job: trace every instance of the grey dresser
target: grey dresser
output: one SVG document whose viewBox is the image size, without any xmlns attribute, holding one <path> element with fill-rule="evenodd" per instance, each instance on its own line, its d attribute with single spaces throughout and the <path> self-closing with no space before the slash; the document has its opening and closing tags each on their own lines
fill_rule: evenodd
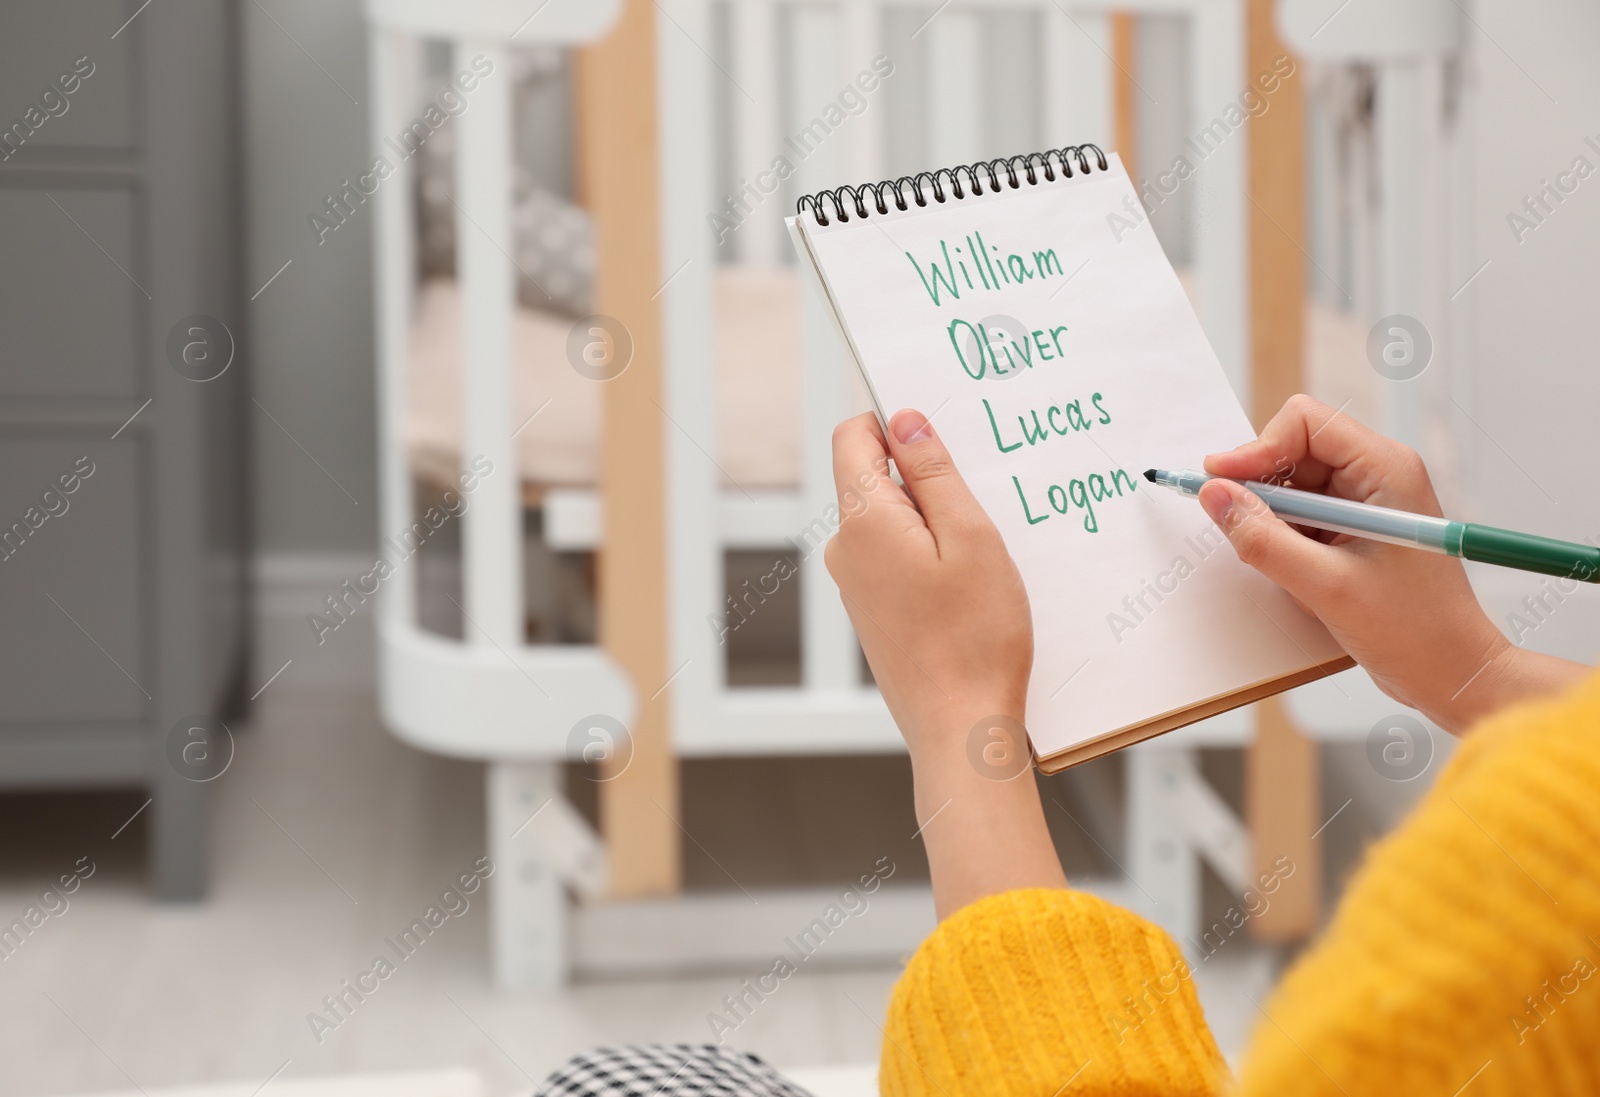
<svg viewBox="0 0 1600 1097">
<path fill-rule="evenodd" d="M 238 284 L 236 6 L 227 0 L 136 0 L 5 0 L 0 5 L 0 296 L 0 788 L 130 787 L 146 790 L 141 827 L 149 836 L 153 891 L 162 899 L 199 899 L 207 884 L 208 796 L 216 786 L 214 763 L 230 747 L 214 723 L 233 717 L 245 663 L 243 439 L 247 373 L 227 343 L 244 343 Z"/>
</svg>

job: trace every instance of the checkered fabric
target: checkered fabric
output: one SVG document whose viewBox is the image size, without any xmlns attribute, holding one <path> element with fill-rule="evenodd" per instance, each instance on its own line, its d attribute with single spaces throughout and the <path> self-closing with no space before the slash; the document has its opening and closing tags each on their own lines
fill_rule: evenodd
<svg viewBox="0 0 1600 1097">
<path fill-rule="evenodd" d="M 786 1081 L 762 1060 L 751 1054 L 720 1046 L 679 1044 L 675 1045 L 634 1045 L 599 1048 L 574 1057 L 547 1078 L 534 1097 L 812 1097 L 808 1092 Z"/>
</svg>

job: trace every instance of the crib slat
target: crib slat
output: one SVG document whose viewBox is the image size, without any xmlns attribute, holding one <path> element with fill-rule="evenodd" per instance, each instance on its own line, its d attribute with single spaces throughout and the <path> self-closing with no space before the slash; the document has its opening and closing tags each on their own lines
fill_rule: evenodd
<svg viewBox="0 0 1600 1097">
<path fill-rule="evenodd" d="M 822 116 L 836 100 L 842 85 L 839 42 L 842 31 L 838 10 L 793 2 L 787 6 L 786 48 L 793 61 L 787 66 L 790 77 L 789 87 L 786 154 L 796 163 L 795 192 L 806 193 L 844 183 L 844 137 Z"/>
<path fill-rule="evenodd" d="M 886 107 L 883 102 L 886 92 L 881 86 L 866 95 L 866 108 L 846 123 L 844 135 L 845 177 L 854 182 L 875 181 L 886 175 L 883 151 L 886 129 Z M 853 81 L 862 70 L 871 70 L 873 59 L 882 54 L 882 11 L 876 0 L 847 0 L 840 4 L 841 44 L 846 63 L 844 77 Z"/>
<path fill-rule="evenodd" d="M 953 5 L 938 11 L 916 34 L 926 40 L 927 58 L 925 95 L 928 113 L 929 154 L 933 165 L 944 166 L 972 162 L 983 155 L 982 130 L 983 93 L 979 80 L 981 53 L 979 45 L 983 27 L 979 13 Z"/>
<path fill-rule="evenodd" d="M 1106 13 L 1071 7 L 1064 9 L 1053 6 L 1045 10 L 1045 40 L 1048 50 L 1044 62 L 1049 98 L 1046 116 L 1051 146 L 1059 147 L 1069 144 L 1095 143 L 1106 149 L 1112 149 L 1112 77 L 1115 72 L 1109 52 L 1112 45 L 1111 20 Z"/>
<path fill-rule="evenodd" d="M 464 362 L 462 463 L 467 466 L 480 457 L 492 463 L 492 473 L 482 476 L 470 508 L 463 514 L 464 635 L 471 644 L 518 645 L 524 642 L 519 477 L 512 439 L 514 398 L 512 319 L 516 292 L 510 255 L 514 252 L 511 216 L 511 57 L 503 46 L 457 42 L 454 52 L 453 71 L 467 70 L 478 55 L 493 65 L 493 74 L 480 82 L 472 107 L 457 119 L 459 141 L 455 169 L 455 200 L 459 207 L 456 237 L 461 285 Z"/>
<path fill-rule="evenodd" d="M 1249 349 L 1248 344 L 1246 174 L 1247 134 L 1239 133 L 1221 141 L 1197 166 L 1190 184 L 1195 186 L 1194 252 L 1198 294 L 1198 313 L 1206 333 L 1238 397 L 1247 408 L 1251 405 Z M 1191 44 L 1194 115 L 1189 123 L 1191 133 L 1237 97 L 1246 83 L 1244 18 L 1241 4 L 1198 4 L 1192 13 Z"/>
<path fill-rule="evenodd" d="M 395 171 L 373 197 L 375 221 L 374 241 L 375 325 L 380 504 L 379 521 L 380 535 L 397 535 L 410 525 L 412 504 L 409 462 L 401 438 L 407 403 L 408 370 L 407 339 L 414 265 L 414 247 L 409 207 L 412 175 L 409 160 L 400 160 L 384 145 L 384 136 L 399 133 L 404 128 L 418 45 L 411 37 L 372 24 L 368 36 L 371 92 L 369 106 L 375 154 L 389 160 Z M 415 622 L 417 568 L 399 568 L 378 605 L 379 618 L 409 625 Z M 387 558 L 390 551 L 380 545 L 379 551 Z"/>
<path fill-rule="evenodd" d="M 1376 129 L 1381 175 L 1378 193 L 1386 197 L 1378 209 L 1383 246 L 1378 271 L 1375 317 L 1403 314 L 1421 319 L 1437 332 L 1444 331 L 1431 289 L 1438 281 L 1427 262 L 1440 252 L 1441 231 L 1436 200 L 1440 154 L 1439 125 L 1442 78 L 1435 60 L 1385 64 L 1377 70 Z M 1423 434 L 1426 388 L 1421 384 L 1386 383 L 1382 389 L 1384 433 L 1417 449 L 1427 446 Z"/>
<path fill-rule="evenodd" d="M 801 193 L 863 180 L 845 175 L 845 136 L 838 131 L 823 133 L 816 124 L 827 105 L 836 101 L 843 83 L 840 61 L 841 18 L 839 11 L 804 5 L 791 6 L 791 47 L 796 58 L 809 58 L 808 64 L 791 66 L 794 80 L 790 98 L 794 110 L 789 132 L 803 136 L 810 154 L 798 163 L 797 188 Z M 831 431 L 848 407 L 847 366 L 840 349 L 838 335 L 826 308 L 809 285 L 802 295 L 803 384 L 802 497 L 807 522 L 826 515 L 835 503 L 831 455 Z M 854 685 L 858 679 L 856 641 L 836 588 L 826 570 L 819 544 L 801 551 L 801 601 L 802 683 L 810 689 Z M 858 117 L 847 119 L 844 129 L 862 120 Z"/>
<path fill-rule="evenodd" d="M 665 694 L 674 738 L 710 724 L 724 688 L 726 653 L 706 619 L 724 613 L 723 549 L 717 517 L 722 472 L 706 455 L 717 451 L 714 356 L 716 315 L 713 289 L 718 253 L 699 208 L 712 186 L 718 95 L 743 96 L 699 51 L 695 42 L 711 43 L 711 5 L 703 0 L 665 0 L 665 10 L 683 33 L 663 22 L 657 37 L 661 251 L 659 281 L 673 280 L 661 294 L 663 405 L 669 418 L 663 438 L 668 591 L 668 674 L 678 672 Z"/>
<path fill-rule="evenodd" d="M 733 105 L 732 191 L 736 196 L 745 183 L 755 183 L 758 174 L 766 171 L 780 153 L 777 6 L 770 0 L 738 0 L 730 4 L 732 57 L 730 67 L 736 85 L 724 88 Z M 780 261 L 785 244 L 775 202 L 769 201 L 754 212 L 737 230 L 738 256 L 743 262 L 766 265 Z"/>
</svg>

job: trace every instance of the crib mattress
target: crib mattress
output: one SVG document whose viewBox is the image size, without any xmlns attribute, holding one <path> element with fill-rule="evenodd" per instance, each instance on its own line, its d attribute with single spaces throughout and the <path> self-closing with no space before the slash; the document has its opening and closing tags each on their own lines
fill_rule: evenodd
<svg viewBox="0 0 1600 1097">
<path fill-rule="evenodd" d="M 696 438 L 694 443 L 715 455 L 725 487 L 791 488 L 800 482 L 802 369 L 798 278 L 792 268 L 724 267 L 714 276 L 715 330 L 716 438 Z M 545 487 L 593 487 L 598 481 L 603 383 L 582 377 L 569 363 L 566 349 L 572 318 L 518 306 L 513 331 L 516 383 L 513 424 L 526 424 L 515 437 L 525 501 L 536 504 Z M 453 280 L 426 281 L 418 295 L 410 335 L 410 384 L 402 438 L 415 474 L 432 483 L 450 484 L 461 466 L 462 348 L 459 289 Z"/>
</svg>

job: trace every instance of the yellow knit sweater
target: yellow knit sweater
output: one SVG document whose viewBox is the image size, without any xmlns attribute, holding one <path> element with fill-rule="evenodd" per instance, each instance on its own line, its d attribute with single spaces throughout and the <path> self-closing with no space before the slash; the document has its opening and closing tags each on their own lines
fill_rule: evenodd
<svg viewBox="0 0 1600 1097">
<path fill-rule="evenodd" d="M 1600 895 L 1600 675 L 1565 696 L 1505 711 L 1470 733 L 1434 787 L 1400 828 L 1372 849 L 1322 939 L 1299 960 L 1264 1004 L 1238 1081 L 1231 1078 L 1204 1021 L 1182 953 L 1163 931 L 1108 902 L 1071 890 L 1025 890 L 985 898 L 949 916 L 915 954 L 893 994 L 885 1032 L 880 1083 L 884 1097 L 1067 1097 L 1212 1094 L 1445 1097 L 1600 1093 Z"/>
</svg>

